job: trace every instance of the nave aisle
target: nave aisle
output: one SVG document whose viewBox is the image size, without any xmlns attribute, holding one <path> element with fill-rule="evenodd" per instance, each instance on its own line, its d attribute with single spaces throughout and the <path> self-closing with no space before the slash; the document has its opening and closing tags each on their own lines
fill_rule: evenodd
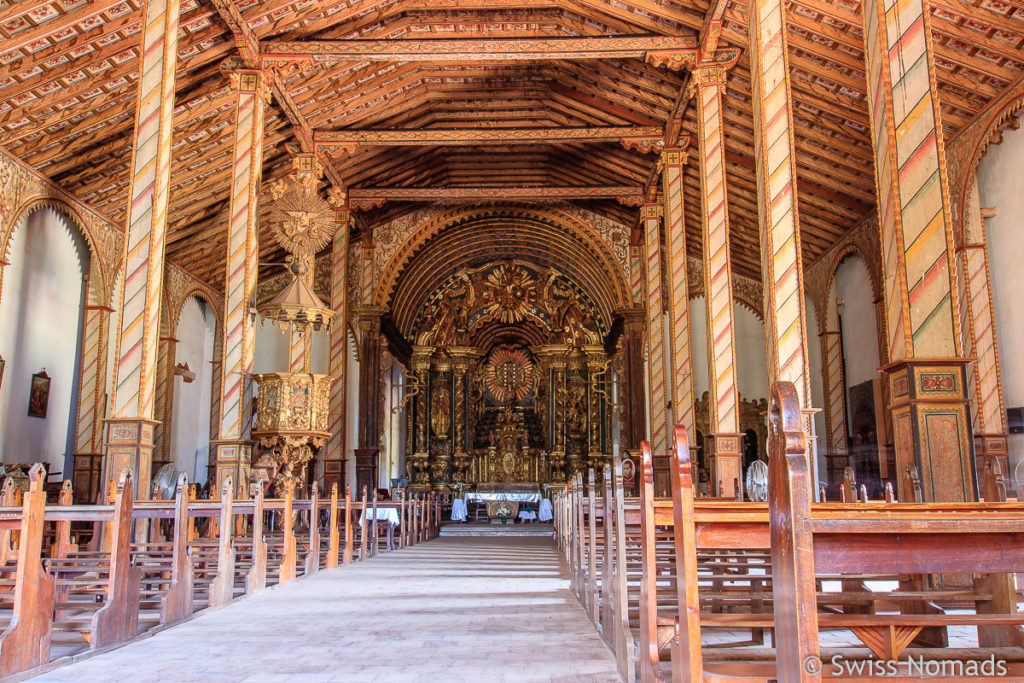
<svg viewBox="0 0 1024 683">
<path fill-rule="evenodd" d="M 550 538 L 461 538 L 443 537 L 376 558 L 331 570 L 243 599 L 139 642 L 57 669 L 32 680 L 45 682 L 172 681 L 370 681 L 381 682 L 538 681 L 613 683 L 620 681 L 613 659 L 569 589 L 567 577 Z"/>
</svg>

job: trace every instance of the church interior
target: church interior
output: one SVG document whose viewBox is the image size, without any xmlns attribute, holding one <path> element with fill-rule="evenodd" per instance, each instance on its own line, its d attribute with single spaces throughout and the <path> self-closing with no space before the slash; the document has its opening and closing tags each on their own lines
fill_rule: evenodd
<svg viewBox="0 0 1024 683">
<path fill-rule="evenodd" d="M 892 664 L 904 680 L 926 680 L 924 661 L 955 661 L 953 679 L 1024 674 L 1024 473 L 1024 315 L 1018 304 L 1024 208 L 1024 0 L 0 0 L 0 674 L 76 681 L 137 674 L 165 635 L 200 628 L 207 606 L 258 620 L 266 586 L 346 591 L 391 561 L 414 581 L 432 567 L 538 562 L 562 582 L 550 589 L 567 607 L 543 618 L 565 629 L 522 680 L 859 680 L 850 662 Z M 407 668 L 351 671 L 354 680 L 404 680 L 443 675 L 410 660 Z M 511 626 L 493 635 L 525 653 L 537 644 Z M 202 680 L 169 653 L 163 680 Z M 428 577 L 406 589 L 441 602 Z M 567 650 L 597 644 L 586 667 Z M 149 651 L 137 636 L 168 625 Z M 241 669 L 222 669 L 207 680 L 242 680 Z"/>
</svg>

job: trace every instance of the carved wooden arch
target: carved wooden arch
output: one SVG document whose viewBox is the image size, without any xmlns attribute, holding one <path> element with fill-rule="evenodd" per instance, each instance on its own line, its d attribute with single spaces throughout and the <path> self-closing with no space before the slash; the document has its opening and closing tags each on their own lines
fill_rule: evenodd
<svg viewBox="0 0 1024 683">
<path fill-rule="evenodd" d="M 1008 119 L 1024 109 L 1024 73 L 998 96 L 991 101 L 946 144 L 945 155 L 953 215 L 954 242 L 958 245 L 963 243 L 968 191 L 974 178 L 974 174 L 992 142 L 993 138 Z"/>
<path fill-rule="evenodd" d="M 738 295 L 734 290 L 732 298 L 733 304 L 740 306 L 754 314 L 757 319 L 764 325 L 764 316 L 761 307 L 751 301 L 747 297 Z M 698 298 L 705 299 L 705 292 L 702 290 L 692 291 L 688 293 L 688 299 L 691 301 Z"/>
<path fill-rule="evenodd" d="M 384 268 L 380 282 L 374 292 L 373 299 L 374 305 L 385 306 L 393 299 L 402 275 L 419 252 L 436 236 L 453 226 L 479 219 L 506 215 L 513 219 L 516 215 L 532 218 L 544 224 L 562 226 L 585 246 L 594 250 L 603 269 L 608 276 L 603 283 L 615 309 L 628 306 L 631 301 L 627 278 L 616 256 L 602 237 L 583 221 L 565 211 L 555 208 L 511 203 L 463 205 L 438 214 L 425 222 L 410 234 L 392 256 Z"/>
<path fill-rule="evenodd" d="M 195 297 L 205 302 L 213 312 L 215 317 L 215 335 L 220 334 L 223 329 L 223 305 L 221 300 L 203 284 L 184 271 L 171 264 L 165 271 L 163 294 L 165 309 L 167 315 L 168 333 L 172 335 L 176 332 L 181 312 L 188 298 Z"/>
<path fill-rule="evenodd" d="M 90 253 L 88 269 L 83 268 L 83 276 L 87 284 L 87 305 L 105 306 L 110 303 L 112 293 L 110 289 L 119 269 L 119 265 L 111 272 L 112 264 L 108 263 L 108 255 L 99 246 L 89 225 L 72 205 L 58 198 L 35 196 L 25 201 L 14 213 L 12 219 L 0 235 L 0 256 L 6 261 L 11 238 L 19 225 L 35 212 L 47 208 L 57 212 L 78 229 L 85 241 Z"/>
<path fill-rule="evenodd" d="M 879 275 L 872 266 L 872 262 L 862 246 L 855 241 L 851 240 L 841 246 L 830 261 L 827 273 L 825 293 L 829 292 L 829 285 L 835 282 L 836 274 L 843 260 L 852 255 L 859 256 L 865 267 L 871 280 L 873 301 L 883 300 L 882 286 Z"/>
</svg>

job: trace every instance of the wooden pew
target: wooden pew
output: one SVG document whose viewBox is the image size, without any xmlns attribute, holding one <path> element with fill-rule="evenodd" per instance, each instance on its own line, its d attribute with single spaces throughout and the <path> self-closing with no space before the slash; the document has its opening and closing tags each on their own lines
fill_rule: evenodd
<svg viewBox="0 0 1024 683">
<path fill-rule="evenodd" d="M 896 659 L 923 627 L 957 625 L 1016 626 L 1024 622 L 1015 605 L 1007 605 L 1004 614 L 907 614 L 829 615 L 805 608 L 815 602 L 815 573 L 970 573 L 1011 574 L 1024 566 L 1024 507 L 1004 504 L 942 504 L 931 510 L 887 508 L 851 511 L 810 506 L 808 472 L 799 406 L 792 384 L 777 382 L 773 388 L 770 412 L 771 432 L 769 494 L 775 627 L 777 634 L 777 675 L 780 680 L 821 681 L 821 673 L 809 672 L 805 662 L 820 655 L 819 627 L 837 625 L 852 629 L 880 659 Z"/>
<path fill-rule="evenodd" d="M 20 517 L 5 517 L 1 527 L 5 533 L 4 544 L 9 542 L 9 531 L 16 528 L 20 531 L 17 559 L 12 620 L 0 636 L 0 675 L 6 676 L 22 672 L 45 664 L 49 661 L 55 585 L 54 579 L 44 569 L 41 562 L 46 496 L 44 489 L 45 469 L 38 463 L 29 470 L 29 490 L 24 494 Z M 4 502 L 13 501 L 13 496 L 4 496 Z"/>
</svg>

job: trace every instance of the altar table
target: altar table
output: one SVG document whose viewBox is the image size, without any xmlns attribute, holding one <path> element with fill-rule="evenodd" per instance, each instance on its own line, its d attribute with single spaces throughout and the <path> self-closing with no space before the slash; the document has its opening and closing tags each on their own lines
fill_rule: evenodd
<svg viewBox="0 0 1024 683">
<path fill-rule="evenodd" d="M 399 511 L 395 508 L 389 507 L 378 507 L 375 511 L 371 508 L 363 512 L 360 516 L 359 522 L 361 526 L 366 523 L 367 517 L 378 520 L 387 522 L 387 550 L 394 550 L 393 531 L 400 523 Z"/>
<path fill-rule="evenodd" d="M 452 503 L 451 520 L 454 521 L 467 521 L 468 516 L 466 502 L 463 498 L 455 498 Z"/>
</svg>

